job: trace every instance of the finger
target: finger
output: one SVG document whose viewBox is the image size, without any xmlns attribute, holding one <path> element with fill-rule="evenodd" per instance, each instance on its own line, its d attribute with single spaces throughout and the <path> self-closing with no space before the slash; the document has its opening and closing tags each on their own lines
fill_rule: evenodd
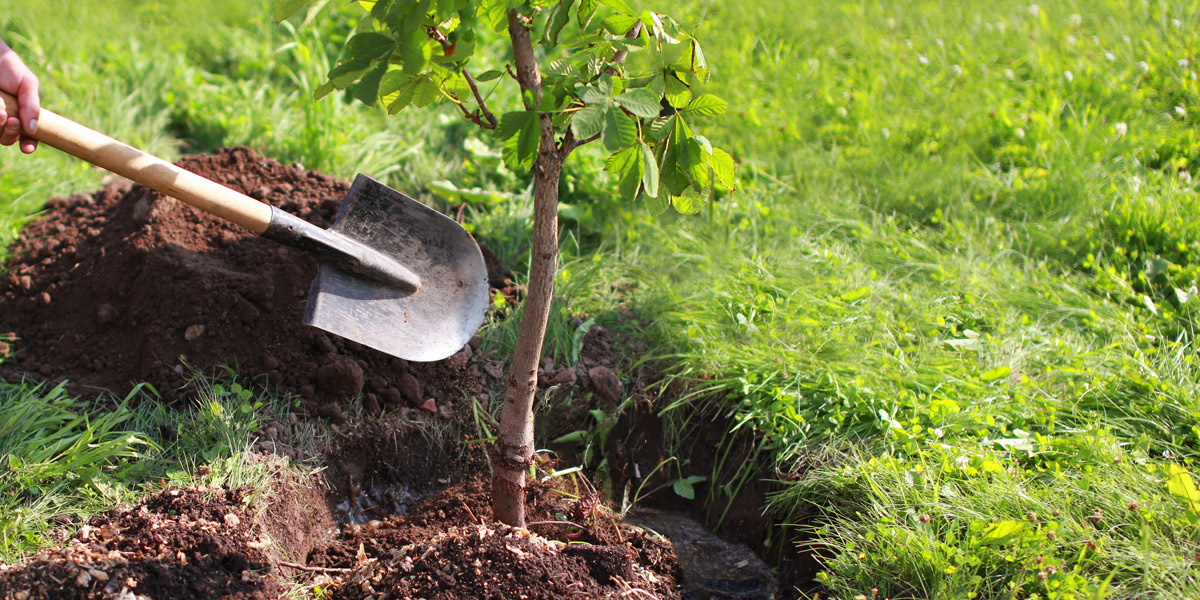
<svg viewBox="0 0 1200 600">
<path fill-rule="evenodd" d="M 19 146 L 21 151 L 25 154 L 31 154 L 38 148 L 38 141 L 32 138 L 25 136 L 21 136 Z"/>
<path fill-rule="evenodd" d="M 18 87 L 18 98 L 20 122 L 26 134 L 31 135 L 35 133 L 37 128 L 37 123 L 40 113 L 39 83 L 37 77 L 31 73 L 27 73 L 22 79 Z"/>
<path fill-rule="evenodd" d="M 9 146 L 15 143 L 20 138 L 20 124 L 17 117 L 13 116 L 6 119 L 2 130 L 0 130 L 0 145 Z"/>
</svg>

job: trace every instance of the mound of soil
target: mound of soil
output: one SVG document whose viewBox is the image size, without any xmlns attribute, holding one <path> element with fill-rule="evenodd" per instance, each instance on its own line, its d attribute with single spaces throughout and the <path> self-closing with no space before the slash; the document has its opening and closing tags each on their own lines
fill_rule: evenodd
<svg viewBox="0 0 1200 600">
<path fill-rule="evenodd" d="M 270 542 L 251 536 L 251 518 L 243 511 L 244 498 L 239 491 L 224 489 L 205 490 L 193 489 L 169 489 L 144 498 L 136 507 L 128 506 L 93 517 L 64 548 L 45 551 L 14 568 L 0 564 L 0 590 L 4 598 L 121 599 L 149 598 L 254 600 L 279 598 L 283 592 L 262 549 Z"/>
<path fill-rule="evenodd" d="M 482 392 L 477 368 L 467 366 L 471 347 L 439 363 L 410 363 L 302 325 L 305 300 L 317 266 L 307 254 L 274 243 L 149 189 L 120 180 L 96 192 L 47 201 L 44 217 L 26 226 L 11 247 L 5 275 L 0 275 L 0 335 L 9 333 L 7 342 L 0 340 L 0 377 L 70 381 L 74 392 L 100 388 L 122 397 L 141 381 L 151 383 L 168 402 L 175 401 L 195 370 L 210 374 L 224 365 L 304 398 L 308 410 L 340 421 L 335 403 L 364 392 L 364 407 L 371 413 L 408 406 L 446 413 L 454 391 Z M 350 185 L 324 174 L 264 158 L 241 146 L 181 160 L 180 166 L 324 227 L 330 225 Z M 485 249 L 494 277 L 505 277 L 493 254 Z"/>
</svg>

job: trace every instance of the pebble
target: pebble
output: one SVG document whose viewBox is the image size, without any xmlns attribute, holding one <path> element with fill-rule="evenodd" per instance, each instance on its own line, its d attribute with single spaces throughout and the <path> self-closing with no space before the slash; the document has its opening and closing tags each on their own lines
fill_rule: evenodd
<svg viewBox="0 0 1200 600">
<path fill-rule="evenodd" d="M 622 385 L 619 379 L 613 370 L 606 366 L 596 366 L 589 369 L 588 374 L 589 378 L 592 383 L 595 390 L 603 399 L 613 403 L 619 403 L 621 398 Z"/>
</svg>

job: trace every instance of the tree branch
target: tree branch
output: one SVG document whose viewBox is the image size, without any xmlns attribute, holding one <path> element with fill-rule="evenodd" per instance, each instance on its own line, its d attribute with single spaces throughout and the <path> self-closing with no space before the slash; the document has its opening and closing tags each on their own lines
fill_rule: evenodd
<svg viewBox="0 0 1200 600">
<path fill-rule="evenodd" d="M 495 129 L 498 124 L 498 120 L 488 107 L 478 88 L 477 83 L 464 66 L 460 71 L 470 88 L 479 108 L 478 113 L 470 113 L 461 102 L 458 104 L 467 118 L 478 125 L 487 129 Z M 428 27 L 428 35 L 443 46 L 444 51 L 451 51 L 455 45 L 448 40 L 437 27 Z"/>
</svg>

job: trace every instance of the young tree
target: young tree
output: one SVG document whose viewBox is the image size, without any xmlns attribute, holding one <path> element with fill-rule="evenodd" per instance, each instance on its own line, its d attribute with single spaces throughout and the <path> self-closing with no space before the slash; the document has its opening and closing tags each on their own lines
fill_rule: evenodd
<svg viewBox="0 0 1200 600">
<path fill-rule="evenodd" d="M 608 155 L 606 169 L 616 177 L 620 195 L 628 202 L 638 201 L 656 215 L 671 207 L 684 214 L 698 213 L 712 198 L 714 188 L 733 190 L 736 180 L 733 158 L 691 129 L 694 120 L 724 114 L 727 103 L 713 95 L 692 91 L 708 79 L 708 68 L 700 44 L 669 17 L 649 11 L 636 12 L 623 0 L 358 0 L 365 12 L 328 79 L 313 95 L 318 99 L 336 89 L 345 89 L 357 99 L 395 113 L 411 105 L 420 108 L 449 101 L 469 120 L 503 142 L 503 162 L 516 173 L 532 172 L 534 204 L 533 240 L 524 313 L 507 378 L 500 426 L 493 450 L 493 508 L 497 520 L 523 527 L 526 475 L 534 452 L 533 409 L 539 363 L 550 310 L 558 253 L 557 200 L 563 163 L 575 148 L 597 141 Z M 523 106 L 497 116 L 481 83 L 511 81 L 518 85 Z M 503 52 L 503 47 L 476 46 L 489 29 L 510 39 L 511 54 L 494 58 L 504 67 L 480 72 L 471 68 L 477 51 Z M 307 7 L 309 19 L 329 0 L 275 0 L 275 17 L 278 22 Z"/>
</svg>

